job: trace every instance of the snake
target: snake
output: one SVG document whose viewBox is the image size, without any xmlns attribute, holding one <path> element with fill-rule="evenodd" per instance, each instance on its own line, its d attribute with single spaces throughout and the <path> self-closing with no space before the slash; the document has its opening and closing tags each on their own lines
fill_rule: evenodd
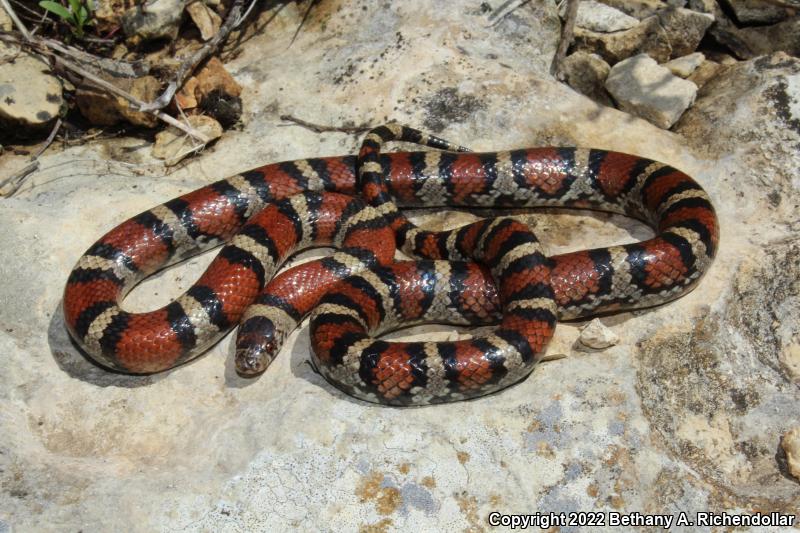
<svg viewBox="0 0 800 533">
<path fill-rule="evenodd" d="M 235 364 L 241 375 L 260 375 L 276 356 L 289 334 L 311 313 L 312 364 L 332 385 L 359 399 L 393 405 L 416 405 L 462 400 L 495 392 L 524 379 L 543 354 L 556 322 L 665 304 L 690 292 L 711 266 L 719 244 L 719 224 L 708 194 L 694 179 L 670 165 L 635 155 L 586 147 L 543 147 L 476 153 L 409 128 L 389 124 L 368 133 L 359 154 L 313 158 L 269 164 L 220 180 L 140 213 L 110 230 L 86 251 L 69 274 L 63 297 L 64 322 L 71 337 L 90 358 L 105 368 L 125 373 L 146 374 L 172 369 L 204 353 L 239 323 Z M 549 207 L 603 211 L 635 218 L 652 227 L 655 236 L 640 242 L 546 256 L 532 231 L 514 217 L 504 216 L 479 221 L 454 230 L 430 232 L 409 223 L 401 208 L 444 207 L 488 208 Z M 159 310 L 135 314 L 121 308 L 125 295 L 140 281 L 166 267 L 221 244 L 223 248 L 197 282 L 182 295 Z M 408 324 L 431 321 L 465 325 L 498 324 L 490 332 L 455 342 L 390 343 L 375 337 Z M 275 274 L 290 256 L 305 248 L 334 246 L 334 254 Z M 436 148 L 424 151 L 380 152 L 383 141 L 404 140 Z M 395 261 L 397 248 L 417 261 Z"/>
</svg>

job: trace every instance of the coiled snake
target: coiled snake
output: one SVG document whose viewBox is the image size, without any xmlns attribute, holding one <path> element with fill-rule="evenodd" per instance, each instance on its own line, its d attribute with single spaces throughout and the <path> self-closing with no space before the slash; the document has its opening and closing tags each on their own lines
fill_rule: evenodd
<svg viewBox="0 0 800 533">
<path fill-rule="evenodd" d="M 469 398 L 499 390 L 526 377 L 543 354 L 557 321 L 666 303 L 690 291 L 708 269 L 718 248 L 718 221 L 706 192 L 689 176 L 665 164 L 633 155 L 588 148 L 537 148 L 474 154 L 443 140 L 395 124 L 373 129 L 366 137 L 359 156 L 316 158 L 271 164 L 216 182 L 132 217 L 103 236 L 80 259 L 69 276 L 64 294 L 64 318 L 71 336 L 98 364 L 125 373 L 152 373 L 172 368 L 200 355 L 240 322 L 235 354 L 238 372 L 253 376 L 265 371 L 287 336 L 311 310 L 312 361 L 326 379 L 344 391 L 365 400 L 398 405 L 435 403 Z M 647 241 L 545 257 L 533 233 L 512 217 L 500 217 L 441 232 L 424 231 L 409 222 L 397 206 L 562 207 L 608 211 L 644 220 L 657 234 Z M 132 314 L 119 307 L 123 296 L 137 283 L 157 270 L 224 242 L 225 246 L 200 278 L 186 293 L 160 310 Z M 500 323 L 491 332 L 456 342 L 388 343 L 373 336 L 411 323 L 432 321 L 456 324 Z M 299 265 L 272 278 L 283 262 L 296 251 L 313 246 L 335 246 L 334 255 Z M 407 140 L 445 151 L 380 153 L 383 141 Z M 395 243 L 408 255 L 424 260 L 394 262 Z"/>
</svg>

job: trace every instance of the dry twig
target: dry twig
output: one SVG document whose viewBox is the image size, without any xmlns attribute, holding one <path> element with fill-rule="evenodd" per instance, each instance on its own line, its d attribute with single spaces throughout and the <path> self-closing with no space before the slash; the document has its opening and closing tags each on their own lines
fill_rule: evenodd
<svg viewBox="0 0 800 533">
<path fill-rule="evenodd" d="M 331 132 L 338 132 L 352 134 L 359 134 L 370 130 L 372 127 L 368 125 L 356 126 L 341 126 L 343 127 L 321 125 L 303 120 L 287 114 L 285 114 L 278 117 L 282 120 L 294 123 L 318 133 Z"/>
<path fill-rule="evenodd" d="M 24 182 L 25 178 L 39 168 L 39 163 L 38 159 L 51 144 L 62 124 L 62 119 L 58 118 L 51 132 L 41 147 L 31 156 L 29 164 L 10 176 L 0 181 L 0 191 L 6 186 L 10 184 L 11 188 L 7 191 L 0 194 L 1 195 L 9 197 L 16 193 Z"/>
<path fill-rule="evenodd" d="M 530 0 L 507 0 L 490 13 L 488 20 L 488 26 L 493 26 L 497 24 L 501 21 L 508 15 L 518 8 L 530 2 Z"/>
<path fill-rule="evenodd" d="M 166 107 L 170 102 L 177 91 L 181 88 L 188 77 L 193 73 L 197 66 L 213 52 L 235 27 L 243 21 L 255 1 L 253 0 L 245 15 L 242 15 L 242 8 L 245 0 L 235 0 L 230 9 L 224 22 L 215 36 L 207 42 L 198 50 L 181 63 L 174 79 L 168 85 L 161 95 L 152 102 L 143 105 L 139 110 L 146 112 L 158 111 Z"/>
<path fill-rule="evenodd" d="M 562 29 L 561 37 L 558 48 L 552 62 L 550 72 L 552 76 L 560 77 L 560 68 L 568 49 L 571 44 L 573 39 L 575 22 L 577 17 L 577 12 L 579 0 L 567 0 L 566 17 Z"/>
</svg>

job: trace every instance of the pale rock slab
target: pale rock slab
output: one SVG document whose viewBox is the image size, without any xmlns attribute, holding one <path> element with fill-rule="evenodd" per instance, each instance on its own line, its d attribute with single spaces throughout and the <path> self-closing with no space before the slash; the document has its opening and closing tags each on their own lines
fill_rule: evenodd
<svg viewBox="0 0 800 533">
<path fill-rule="evenodd" d="M 660 62 L 668 61 L 672 53 L 672 47 L 670 37 L 657 16 L 652 16 L 642 21 L 637 25 L 629 30 L 612 33 L 602 33 L 576 27 L 574 44 L 575 50 L 598 54 L 611 65 L 636 54 L 645 53 Z"/>
<path fill-rule="evenodd" d="M 306 6 L 293 2 L 261 16 L 265 30 L 253 35 L 226 66 L 243 89 L 244 120 L 199 156 L 166 171 L 141 138 L 120 137 L 62 149 L 56 144 L 42 156 L 40 168 L 0 212 L 0 251 L 0 351 L 5 359 L 0 385 L 0 529 L 92 531 L 479 531 L 491 510 L 513 510 L 675 513 L 713 510 L 742 513 L 765 508 L 795 513 L 800 504 L 800 486 L 776 456 L 780 436 L 795 423 L 800 392 L 775 359 L 797 331 L 800 250 L 796 244 L 800 133 L 793 128 L 797 60 L 786 56 L 747 62 L 700 98 L 708 101 L 679 135 L 587 99 L 548 75 L 560 28 L 554 3 L 531 2 L 488 29 L 480 9 L 443 10 L 441 0 L 407 0 L 387 3 L 325 0 L 291 43 Z M 112 227 L 150 207 L 224 177 L 268 163 L 306 157 L 356 153 L 361 138 L 337 132 L 319 134 L 279 119 L 284 112 L 325 125 L 375 123 L 389 118 L 416 126 L 428 122 L 442 128 L 442 136 L 482 151 L 531 146 L 595 146 L 660 160 L 695 177 L 712 199 L 722 227 L 719 256 L 707 275 L 687 297 L 656 308 L 602 318 L 627 342 L 589 356 L 571 353 L 580 331 L 572 322 L 559 324 L 549 352 L 571 357 L 538 366 L 528 379 L 496 395 L 471 402 L 417 409 L 390 409 L 354 401 L 327 384 L 309 366 L 308 328 L 302 327 L 260 380 L 241 380 L 232 368 L 232 335 L 191 364 L 156 376 L 125 376 L 104 371 L 88 362 L 68 340 L 59 308 L 65 280 L 79 255 Z M 533 226 L 550 255 L 649 238 L 653 233 L 631 218 L 595 213 L 520 210 L 517 216 Z M 200 276 L 212 253 L 167 270 L 136 288 L 122 304 L 133 311 L 154 310 L 175 298 Z M 430 216 L 449 228 L 487 215 L 438 208 L 408 213 L 421 225 Z M 450 336 L 454 328 L 419 327 L 420 338 Z"/>
<path fill-rule="evenodd" d="M 51 73 L 48 63 L 37 56 L 0 44 L 0 96 L 0 121 L 7 127 L 20 127 L 26 129 L 43 129 L 59 115 L 62 102 L 62 87 L 60 81 Z"/>
<path fill-rule="evenodd" d="M 701 88 L 719 72 L 722 66 L 717 62 L 709 60 L 705 60 L 686 78 L 693 83 L 699 88 Z"/>
<path fill-rule="evenodd" d="M 617 9 L 593 0 L 587 0 L 579 3 L 575 24 L 579 27 L 592 31 L 604 33 L 608 33 L 631 29 L 639 23 L 639 20 Z M 565 3 L 560 14 L 563 19 L 566 9 L 566 5 Z"/>
<path fill-rule="evenodd" d="M 691 54 L 671 60 L 663 65 L 666 68 L 673 74 L 685 79 L 689 77 L 705 60 L 705 55 L 699 51 Z"/>
<path fill-rule="evenodd" d="M 643 118 L 664 129 L 668 129 L 679 119 L 681 115 L 694 101 L 697 91 L 697 86 L 690 82 L 674 76 L 669 70 L 659 65 L 651 58 L 645 54 L 640 54 L 619 63 L 612 67 L 605 85 L 608 91 L 623 110 Z"/>
<path fill-rule="evenodd" d="M 173 166 L 184 158 L 200 149 L 204 145 L 197 145 L 198 141 L 191 138 L 184 132 L 175 127 L 172 126 L 156 134 L 155 142 L 152 151 L 154 157 L 165 160 L 166 166 Z M 190 115 L 186 120 L 190 126 L 206 136 L 212 142 L 222 136 L 223 130 L 221 124 L 211 117 L 203 115 Z"/>
</svg>

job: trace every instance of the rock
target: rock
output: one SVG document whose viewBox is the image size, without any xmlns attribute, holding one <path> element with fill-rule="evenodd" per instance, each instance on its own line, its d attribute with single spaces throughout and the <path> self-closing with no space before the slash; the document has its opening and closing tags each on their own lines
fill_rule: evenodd
<svg viewBox="0 0 800 533">
<path fill-rule="evenodd" d="M 154 76 L 145 76 L 140 78 L 136 78 L 132 80 L 127 89 L 130 94 L 142 102 L 151 102 L 157 98 L 162 84 Z M 147 127 L 154 127 L 159 123 L 157 118 L 151 114 L 132 110 L 127 100 L 117 96 L 117 107 L 122 117 L 132 124 Z"/>
<path fill-rule="evenodd" d="M 575 25 L 579 27 L 596 32 L 607 33 L 625 30 L 632 28 L 638 24 L 639 20 L 626 14 L 619 10 L 602 3 L 592 0 L 586 0 L 579 2 Z M 564 3 L 560 15 L 564 18 L 566 10 L 566 3 Z"/>
<path fill-rule="evenodd" d="M 769 26 L 752 27 L 740 29 L 734 33 L 745 44 L 746 50 L 739 49 L 737 55 L 743 58 L 749 58 L 779 52 L 783 52 L 796 56 L 800 55 L 800 15 L 791 19 Z"/>
<path fill-rule="evenodd" d="M 186 2 L 186 0 L 148 0 L 147 2 L 126 11 L 122 18 L 122 26 L 125 33 L 128 37 L 136 37 L 145 41 L 163 38 L 174 39 L 177 35 Z"/>
<path fill-rule="evenodd" d="M 582 329 L 578 341 L 586 347 L 601 350 L 615 345 L 619 343 L 619 336 L 607 327 L 598 319 L 593 319 Z"/>
<path fill-rule="evenodd" d="M 705 60 L 704 53 L 696 52 L 691 54 L 671 60 L 663 65 L 666 68 L 675 75 L 684 78 L 688 78 Z"/>
<path fill-rule="evenodd" d="M 203 1 L 196 1 L 189 4 L 186 9 L 193 21 L 200 31 L 202 40 L 206 41 L 212 38 L 218 31 L 221 25 L 222 21 L 221 17 L 211 9 Z"/>
<path fill-rule="evenodd" d="M 718 73 L 722 65 L 713 61 L 705 60 L 687 79 L 693 83 L 699 88 L 701 88 Z"/>
<path fill-rule="evenodd" d="M 651 58 L 644 53 L 618 63 L 611 69 L 605 85 L 607 89 L 622 110 L 641 117 L 664 129 L 668 129 L 679 119 L 681 115 L 694 101 L 697 90 L 697 86 L 690 82 L 674 76 L 669 70 L 659 65 Z"/>
<path fill-rule="evenodd" d="M 0 31 L 4 31 L 7 32 L 12 31 L 13 27 L 13 22 L 3 7 L 0 7 Z"/>
<path fill-rule="evenodd" d="M 60 115 L 62 101 L 62 86 L 58 79 L 51 73 L 48 63 L 37 56 L 17 50 L 0 43 L 0 122 L 6 128 L 21 128 L 23 132 L 27 129 L 37 130 L 45 128 Z"/>
<path fill-rule="evenodd" d="M 656 15 L 642 21 L 636 26 L 629 30 L 609 34 L 590 31 L 576 26 L 574 46 L 574 50 L 598 54 L 610 64 L 614 64 L 624 59 L 640 53 L 645 53 L 660 62 L 669 60 L 672 50 L 669 36 Z"/>
<path fill-rule="evenodd" d="M 94 0 L 94 7 L 92 11 L 92 19 L 94 22 L 94 27 L 99 33 L 104 34 L 119 28 L 122 23 L 122 16 L 128 10 L 136 6 L 136 0 Z"/>
<path fill-rule="evenodd" d="M 242 88 L 225 68 L 222 62 L 216 57 L 211 57 L 202 68 L 195 76 L 198 81 L 195 91 L 197 100 L 201 101 L 214 91 L 220 91 L 225 94 L 231 96 L 236 97 L 240 96 Z"/>
<path fill-rule="evenodd" d="M 793 428 L 785 434 L 781 440 L 781 446 L 786 456 L 789 472 L 800 481 L 800 426 Z"/>
<path fill-rule="evenodd" d="M 746 178 L 763 184 L 764 190 L 760 196 L 747 200 L 754 206 L 759 206 L 777 219 L 796 217 L 798 189 L 796 183 L 796 169 L 800 167 L 800 154 L 795 147 L 800 143 L 800 60 L 780 52 L 720 68 L 718 74 L 708 81 L 699 93 L 696 101 L 675 126 L 673 130 L 697 145 L 700 155 L 713 158 L 715 154 L 737 154 L 742 170 L 731 169 L 736 180 Z M 787 294 L 800 291 L 793 278 L 785 287 L 778 287 L 774 291 L 778 296 L 769 295 L 763 298 L 766 306 L 778 306 Z M 768 345 L 768 353 L 788 355 L 792 353 L 791 329 L 780 334 L 784 340 L 777 346 Z M 765 331 L 773 326 L 769 322 L 763 334 L 773 338 L 777 333 Z M 778 307 L 774 311 L 779 317 L 790 311 Z M 759 225 L 764 224 L 754 213 L 751 223 Z M 774 268 L 791 269 L 788 265 L 778 263 Z M 750 305 L 763 305 L 757 301 Z"/>
<path fill-rule="evenodd" d="M 778 357 L 779 361 L 782 366 L 796 383 L 800 383 L 800 343 L 794 342 L 783 348 Z"/>
<path fill-rule="evenodd" d="M 288 51 L 307 4 L 286 3 L 264 32 L 254 33 L 226 67 L 243 87 L 247 119 L 240 130 L 225 133 L 212 148 L 165 171 L 139 138 L 124 135 L 46 150 L 25 188 L 0 207 L 0 251 L 6 283 L 0 283 L 0 351 L 5 361 L 0 377 L 0 531 L 37 531 L 52 523 L 66 531 L 360 531 L 488 531 L 486 516 L 499 509 L 638 511 L 693 518 L 700 511 L 797 513 L 800 485 L 786 470 L 778 439 L 795 424 L 800 390 L 776 358 L 800 338 L 798 211 L 799 134 L 792 126 L 797 115 L 797 59 L 778 55 L 724 67 L 678 124 L 707 99 L 691 128 L 676 134 L 611 108 L 601 107 L 548 75 L 560 31 L 552 2 L 529 2 L 489 29 L 478 8 L 444 9 L 442 0 L 383 2 L 324 1 L 316 5 Z M 438 119 L 443 136 L 480 151 L 530 146 L 589 146 L 609 148 L 663 161 L 694 176 L 708 192 L 720 218 L 722 237 L 716 262 L 694 291 L 677 301 L 641 312 L 602 318 L 625 342 L 596 354 L 545 363 L 518 385 L 479 400 L 412 410 L 386 408 L 352 400 L 325 382 L 309 365 L 309 327 L 300 328 L 260 380 L 242 380 L 232 370 L 233 334 L 188 365 L 155 376 L 128 376 L 104 371 L 82 357 L 65 332 L 60 305 L 65 280 L 79 255 L 115 224 L 176 196 L 258 165 L 300 158 L 356 153 L 360 138 L 335 132 L 320 134 L 279 120 L 282 113 L 329 125 L 380 123 L 385 116 L 414 125 Z M 548 210 L 516 214 L 542 231 L 549 255 L 650 237 L 640 223 L 620 216 Z M 122 303 L 133 312 L 159 308 L 189 288 L 215 254 L 211 252 L 142 282 Z M 459 210 L 410 211 L 424 228 L 431 215 L 452 227 L 486 215 Z M 580 333 L 575 323 L 559 323 L 548 354 L 571 353 Z M 470 105 L 458 109 L 422 105 L 445 87 Z M 420 326 L 420 340 L 449 334 L 453 328 Z"/>
<path fill-rule="evenodd" d="M 100 126 L 116 124 L 124 120 L 136 125 L 147 127 L 155 127 L 158 123 L 158 119 L 153 115 L 131 109 L 128 101 L 120 97 L 108 94 L 106 91 L 86 85 L 78 88 L 76 95 L 77 104 L 81 114 L 89 120 L 92 124 Z M 147 75 L 140 78 L 110 78 L 106 80 L 124 90 L 144 102 L 150 102 L 158 96 L 161 84 L 155 77 Z"/>
<path fill-rule="evenodd" d="M 187 110 L 196 108 L 199 104 L 197 99 L 196 92 L 198 84 L 197 78 L 191 75 L 185 82 L 183 86 L 175 95 L 175 103 L 180 109 Z"/>
<path fill-rule="evenodd" d="M 613 107 L 613 103 L 605 88 L 604 84 L 610 69 L 609 65 L 598 55 L 580 51 L 567 56 L 562 64 L 561 71 L 565 81 L 569 86 L 600 104 L 606 106 Z"/>
<path fill-rule="evenodd" d="M 743 25 L 760 25 L 777 23 L 797 13 L 797 8 L 793 9 L 789 7 L 783 6 L 764 0 L 725 0 L 734 14 L 737 21 Z"/>
<path fill-rule="evenodd" d="M 194 97 L 199 106 L 208 114 L 215 117 L 226 129 L 237 122 L 242 112 L 242 105 L 240 97 L 241 87 L 225 68 L 221 61 L 213 56 L 196 75 L 197 81 L 194 87 Z"/>
<path fill-rule="evenodd" d="M 707 13 L 701 13 L 688 9 L 671 7 L 661 11 L 657 15 L 660 23 L 668 36 L 671 47 L 671 59 L 687 55 L 694 52 L 708 29 L 714 21 L 714 15 Z"/>
<path fill-rule="evenodd" d="M 198 141 L 190 138 L 185 132 L 174 127 L 170 127 L 156 134 L 155 141 L 152 151 L 152 155 L 160 159 L 164 159 L 167 166 L 173 166 L 186 157 L 194 153 L 205 145 L 197 145 Z M 223 128 L 214 118 L 202 115 L 193 115 L 186 118 L 190 126 L 209 138 L 209 143 L 222 136 Z"/>
<path fill-rule="evenodd" d="M 645 19 L 653 15 L 658 11 L 668 7 L 669 3 L 659 0 L 602 0 L 602 2 L 640 20 Z"/>
</svg>

